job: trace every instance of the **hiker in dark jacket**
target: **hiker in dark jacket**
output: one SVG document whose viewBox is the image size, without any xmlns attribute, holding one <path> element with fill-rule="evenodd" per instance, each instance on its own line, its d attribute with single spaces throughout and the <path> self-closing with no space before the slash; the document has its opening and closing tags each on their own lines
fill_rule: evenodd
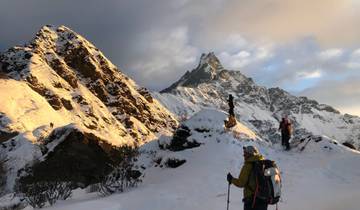
<svg viewBox="0 0 360 210">
<path fill-rule="evenodd" d="M 229 115 L 235 117 L 234 111 L 234 107 L 233 98 L 232 94 L 229 94 L 228 102 L 229 108 Z"/>
<path fill-rule="evenodd" d="M 292 127 L 291 129 L 291 124 L 287 117 L 283 117 L 281 123 L 280 121 L 279 130 L 281 131 L 282 141 L 282 145 L 286 147 L 286 150 L 290 150 L 290 146 L 289 141 L 291 137 L 291 133 Z"/>
<path fill-rule="evenodd" d="M 227 176 L 227 179 L 229 183 L 241 188 L 244 188 L 243 193 L 244 210 L 267 210 L 268 203 L 264 201 L 259 199 L 254 199 L 254 197 L 256 186 L 256 177 L 252 172 L 253 162 L 261 160 L 264 160 L 264 158 L 259 152 L 256 147 L 252 146 L 243 147 L 244 164 L 241 170 L 238 178 L 234 178 L 229 172 Z"/>
</svg>

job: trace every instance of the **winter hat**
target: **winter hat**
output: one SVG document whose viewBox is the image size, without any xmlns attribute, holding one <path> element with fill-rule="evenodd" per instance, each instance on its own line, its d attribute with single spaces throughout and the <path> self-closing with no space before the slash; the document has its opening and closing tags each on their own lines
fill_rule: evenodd
<svg viewBox="0 0 360 210">
<path fill-rule="evenodd" d="M 245 146 L 243 147 L 244 153 L 246 153 L 250 155 L 255 155 L 259 154 L 259 152 L 257 148 L 255 146 L 249 145 L 250 146 Z"/>
</svg>

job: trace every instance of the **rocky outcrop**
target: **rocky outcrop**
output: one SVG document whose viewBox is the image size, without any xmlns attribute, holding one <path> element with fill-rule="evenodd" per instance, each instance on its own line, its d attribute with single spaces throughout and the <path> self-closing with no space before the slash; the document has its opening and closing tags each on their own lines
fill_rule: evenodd
<svg viewBox="0 0 360 210">
<path fill-rule="evenodd" d="M 120 159 L 120 155 L 117 152 L 117 148 L 96 136 L 90 133 L 85 133 L 76 129 L 70 128 L 56 129 L 45 141 L 44 148 L 49 148 L 46 146 L 56 141 L 63 140 L 51 151 L 47 152 L 44 156 L 44 160 L 30 167 L 31 171 L 35 177 L 45 177 L 50 178 L 51 176 L 59 178 L 63 181 L 71 181 L 78 184 L 80 186 L 86 186 L 90 184 L 98 182 L 100 178 L 110 172 L 113 166 L 117 164 Z M 69 133 L 68 129 L 72 129 Z"/>
<path fill-rule="evenodd" d="M 192 140 L 189 140 L 188 137 L 191 136 L 191 130 L 185 125 L 181 125 L 174 133 L 172 138 L 169 143 L 167 142 L 164 143 L 166 144 L 159 144 L 160 148 L 165 149 L 167 149 L 171 151 L 181 151 L 187 149 L 193 148 L 195 147 L 199 147 L 201 144 L 196 141 Z"/>
<path fill-rule="evenodd" d="M 0 129 L 0 143 L 4 142 L 18 135 L 20 133 L 16 132 L 11 132 L 1 131 Z"/>
</svg>

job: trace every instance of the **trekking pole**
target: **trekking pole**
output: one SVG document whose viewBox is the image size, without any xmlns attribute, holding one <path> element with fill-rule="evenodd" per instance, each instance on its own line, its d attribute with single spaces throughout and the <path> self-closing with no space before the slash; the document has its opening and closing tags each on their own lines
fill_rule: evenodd
<svg viewBox="0 0 360 210">
<path fill-rule="evenodd" d="M 229 210 L 229 206 L 230 200 L 229 202 L 230 192 L 230 183 L 228 183 L 228 187 L 227 200 L 227 210 Z"/>
</svg>

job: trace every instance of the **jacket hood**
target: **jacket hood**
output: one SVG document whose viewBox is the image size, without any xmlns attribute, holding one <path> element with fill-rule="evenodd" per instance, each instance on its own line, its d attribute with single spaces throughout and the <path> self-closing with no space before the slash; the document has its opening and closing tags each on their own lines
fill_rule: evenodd
<svg viewBox="0 0 360 210">
<path fill-rule="evenodd" d="M 261 154 L 257 154 L 255 155 L 254 155 L 245 160 L 245 162 L 252 162 L 262 160 L 264 160 L 264 158 Z"/>
</svg>

